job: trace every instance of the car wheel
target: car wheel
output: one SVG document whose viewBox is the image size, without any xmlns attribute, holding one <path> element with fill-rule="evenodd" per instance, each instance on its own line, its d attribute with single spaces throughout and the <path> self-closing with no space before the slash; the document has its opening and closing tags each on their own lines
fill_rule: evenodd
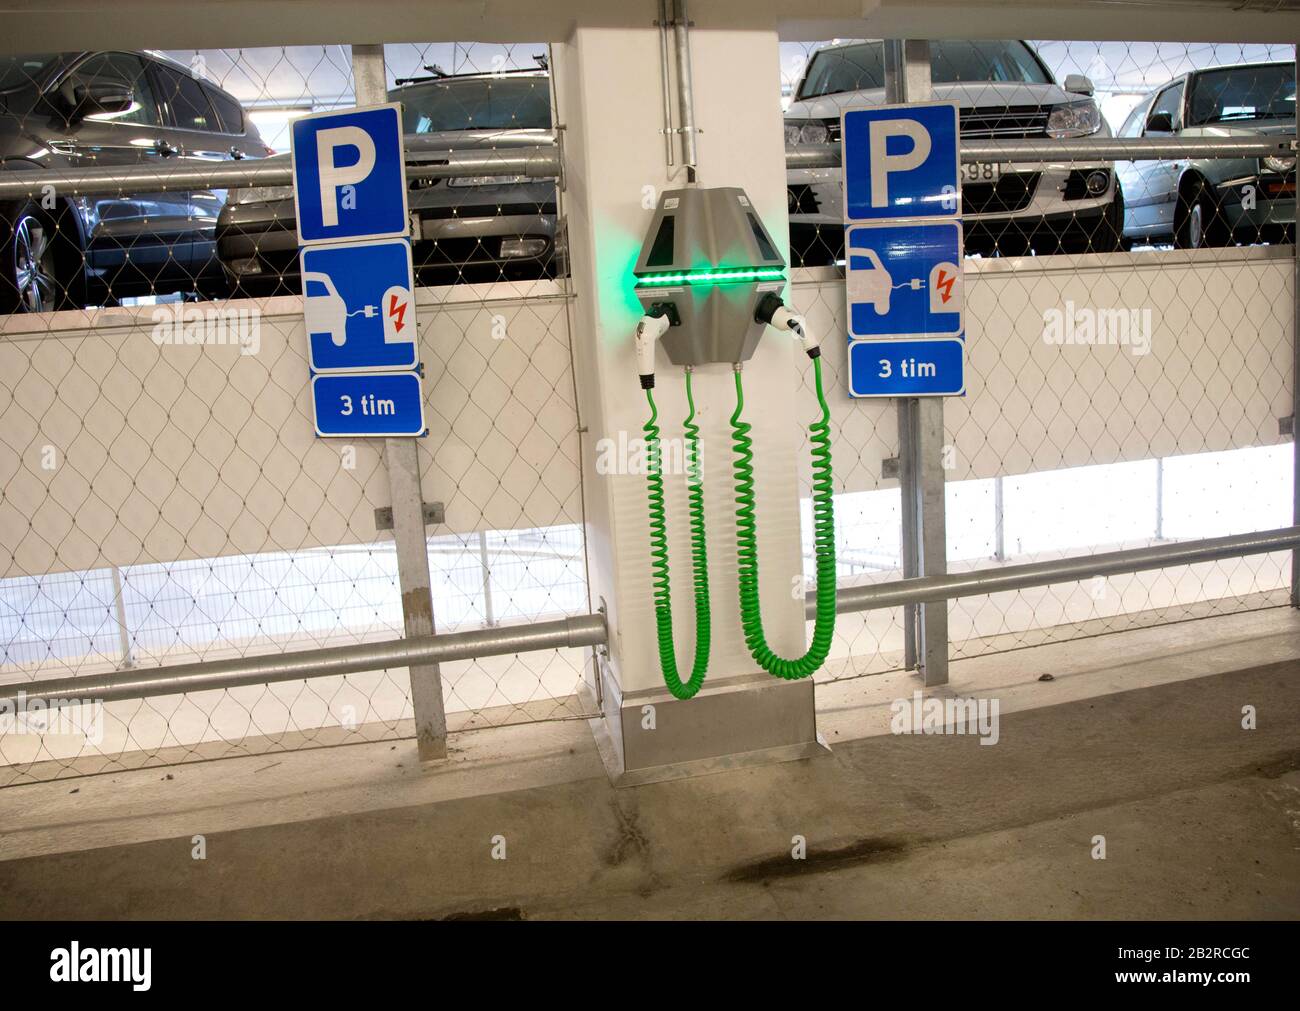
<svg viewBox="0 0 1300 1011">
<path fill-rule="evenodd" d="M 1223 222 L 1216 205 L 1203 180 L 1197 179 L 1184 185 L 1180 190 L 1175 220 L 1174 245 L 1180 249 L 1196 249 L 1222 245 L 1225 241 Z"/>
<path fill-rule="evenodd" d="M 1117 184 L 1115 198 L 1098 221 L 1091 235 L 1090 251 L 1098 253 L 1110 253 L 1119 251 L 1124 248 L 1123 230 L 1125 217 L 1123 196 Z"/>
<path fill-rule="evenodd" d="M 33 201 L 11 206 L 10 212 L 4 215 L 10 225 L 3 252 L 4 278 L 0 301 L 5 312 L 41 312 L 72 307 L 69 289 L 72 272 L 63 265 L 68 262 L 57 220 Z"/>
</svg>

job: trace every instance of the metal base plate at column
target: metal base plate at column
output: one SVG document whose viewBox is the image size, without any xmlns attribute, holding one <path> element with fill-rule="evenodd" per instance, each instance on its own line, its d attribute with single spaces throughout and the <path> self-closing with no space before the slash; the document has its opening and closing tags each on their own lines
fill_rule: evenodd
<svg viewBox="0 0 1300 1011">
<path fill-rule="evenodd" d="M 611 782 L 621 787 L 710 774 L 756 765 L 805 759 L 829 753 L 829 747 L 816 730 L 813 680 L 783 681 L 763 672 L 706 684 L 694 698 L 682 701 L 662 689 L 623 695 L 607 666 L 602 663 L 603 717 L 588 721 Z M 586 685 L 580 689 L 589 705 L 595 705 L 594 696 Z"/>
</svg>

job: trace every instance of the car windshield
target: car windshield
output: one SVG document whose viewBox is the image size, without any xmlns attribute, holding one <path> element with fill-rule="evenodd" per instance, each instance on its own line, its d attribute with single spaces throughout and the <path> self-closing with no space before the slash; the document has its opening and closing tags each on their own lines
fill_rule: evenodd
<svg viewBox="0 0 1300 1011">
<path fill-rule="evenodd" d="M 31 84 L 58 55 L 53 53 L 33 53 L 0 56 L 0 92 L 9 92 L 18 90 Z"/>
<path fill-rule="evenodd" d="M 987 81 L 1050 84 L 1051 80 L 1025 43 L 1014 40 L 931 42 L 931 78 L 934 83 L 983 82 Z M 884 87 L 884 64 L 883 43 L 877 41 L 823 50 L 814 55 L 798 97 L 802 99 L 854 91 Z"/>
<path fill-rule="evenodd" d="M 405 87 L 391 92 L 389 99 L 403 103 L 404 132 L 415 134 L 483 129 L 548 129 L 551 124 L 548 78 L 534 75 L 530 76 L 441 80 Z"/>
<path fill-rule="evenodd" d="M 1187 114 L 1187 125 L 1196 126 L 1225 122 L 1266 119 L 1294 119 L 1296 88 L 1294 67 L 1290 64 L 1272 65 L 1208 71 L 1194 76 Z"/>
</svg>

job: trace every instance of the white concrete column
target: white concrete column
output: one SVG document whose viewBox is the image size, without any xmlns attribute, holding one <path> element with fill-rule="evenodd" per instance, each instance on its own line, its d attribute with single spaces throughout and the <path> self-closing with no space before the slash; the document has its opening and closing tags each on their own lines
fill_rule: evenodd
<svg viewBox="0 0 1300 1011">
<path fill-rule="evenodd" d="M 730 418 L 735 406 L 734 375 L 727 363 L 698 368 L 694 386 L 700 416 L 713 619 L 712 659 L 704 690 L 691 701 L 674 701 L 664 688 L 656 649 L 645 475 L 625 472 L 628 461 L 618 448 L 638 444 L 648 412 L 635 367 L 633 332 L 640 315 L 631 275 L 660 191 L 688 185 L 679 159 L 670 171 L 665 156 L 659 32 L 652 24 L 655 7 L 648 3 L 645 26 L 634 30 L 578 27 L 567 43 L 553 48 L 567 182 L 564 200 L 575 294 L 573 322 L 581 412 L 587 432 L 583 449 L 593 593 L 609 607 L 611 654 L 605 674 L 605 710 L 617 764 L 630 780 L 697 770 L 660 768 L 756 751 L 769 758 L 800 757 L 816 749 L 811 682 L 781 682 L 760 670 L 745 646 L 739 618 Z M 698 134 L 698 185 L 743 187 L 776 241 L 787 246 L 786 194 L 777 37 L 774 25 L 755 30 L 710 29 L 707 7 L 698 4 L 690 37 Z M 806 648 L 796 454 L 800 427 L 816 416 L 816 404 L 797 390 L 796 345 L 789 337 L 770 330 L 744 369 L 746 412 L 755 448 L 761 598 L 768 643 L 783 656 L 800 656 Z M 665 473 L 678 665 L 688 675 L 695 635 L 685 477 Z M 685 407 L 683 372 L 659 352 L 656 394 L 664 443 L 681 438 Z M 654 731 L 644 730 L 643 706 L 655 705 Z M 616 465 L 613 473 L 599 473 L 601 460 Z"/>
</svg>

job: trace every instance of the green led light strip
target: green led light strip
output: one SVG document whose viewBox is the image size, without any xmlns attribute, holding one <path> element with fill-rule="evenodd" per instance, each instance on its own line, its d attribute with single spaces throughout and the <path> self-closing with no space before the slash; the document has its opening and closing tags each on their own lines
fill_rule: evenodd
<svg viewBox="0 0 1300 1011">
<path fill-rule="evenodd" d="M 763 280 L 784 280 L 783 268 L 775 267 L 759 267 L 757 268 L 728 268 L 704 269 L 643 275 L 636 278 L 636 286 L 658 286 L 688 284 L 717 284 L 731 282 Z"/>
</svg>

